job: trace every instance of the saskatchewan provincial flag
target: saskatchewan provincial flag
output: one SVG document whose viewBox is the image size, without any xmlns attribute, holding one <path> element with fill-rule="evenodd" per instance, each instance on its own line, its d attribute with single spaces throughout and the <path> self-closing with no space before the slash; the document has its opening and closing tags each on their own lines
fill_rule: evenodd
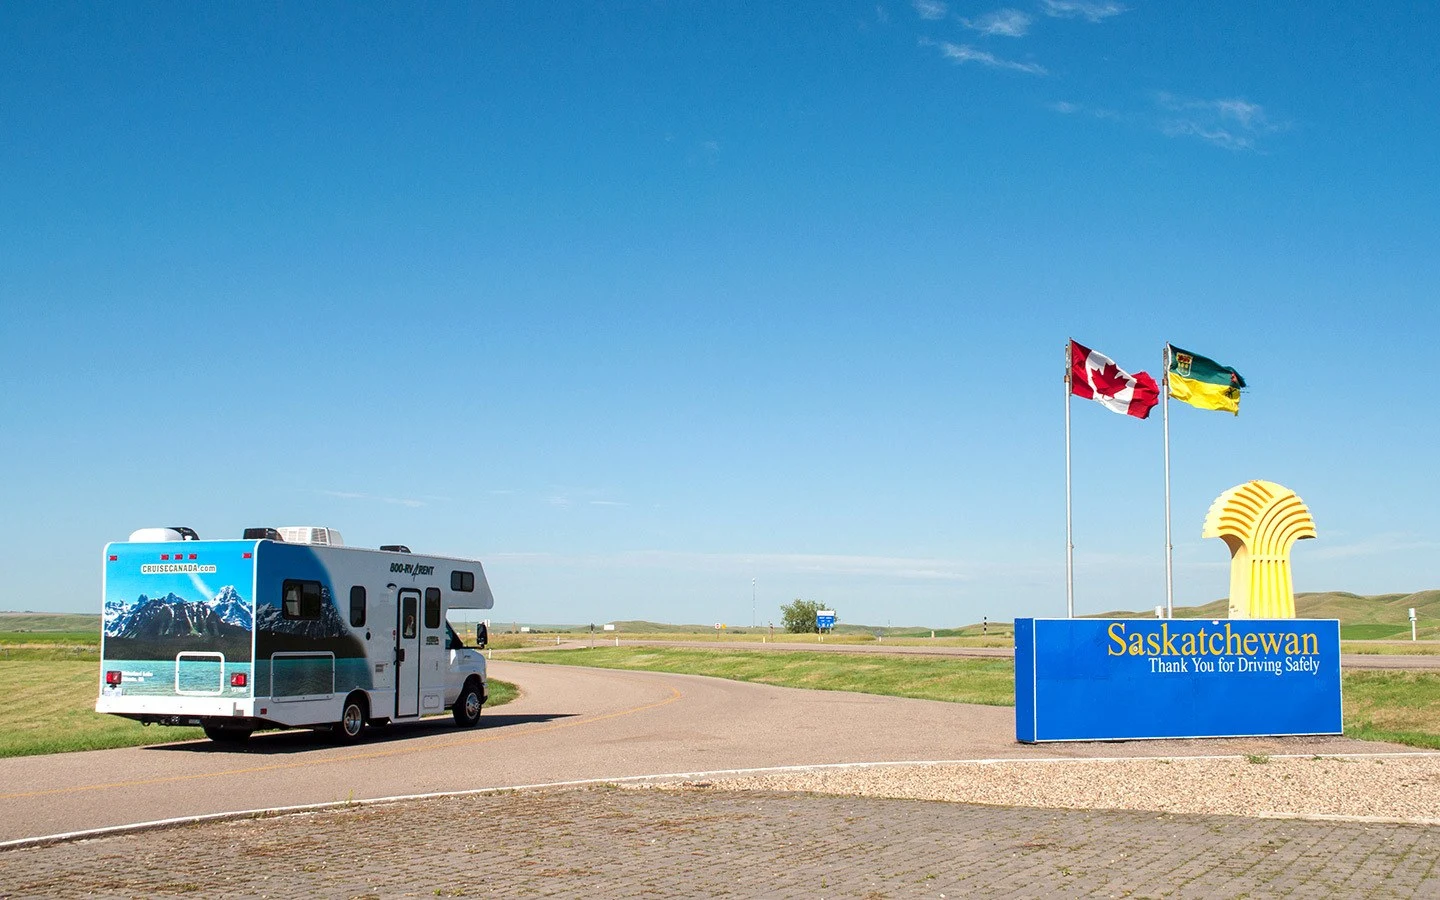
<svg viewBox="0 0 1440 900">
<path fill-rule="evenodd" d="M 1169 345 L 1170 363 L 1167 380 L 1170 397 L 1201 409 L 1229 411 L 1238 416 L 1241 389 L 1246 387 L 1246 382 L 1234 368 L 1223 366 L 1211 359 Z"/>
<path fill-rule="evenodd" d="M 1070 373 L 1071 393 L 1075 396 L 1095 400 L 1114 412 L 1144 419 L 1158 402 L 1159 396 L 1158 385 L 1148 373 L 1140 372 L 1131 375 L 1119 369 L 1111 359 L 1071 340 L 1070 345 L 1071 368 Z"/>
</svg>

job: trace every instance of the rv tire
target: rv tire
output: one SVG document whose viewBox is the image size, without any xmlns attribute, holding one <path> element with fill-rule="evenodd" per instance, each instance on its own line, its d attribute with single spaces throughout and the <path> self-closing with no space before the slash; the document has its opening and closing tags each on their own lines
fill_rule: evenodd
<svg viewBox="0 0 1440 900">
<path fill-rule="evenodd" d="M 207 737 L 214 742 L 228 744 L 244 744 L 249 738 L 253 729 L 246 727 L 238 727 L 218 725 L 204 725 L 203 730 Z"/>
<path fill-rule="evenodd" d="M 457 726 L 467 728 L 474 727 L 479 723 L 483 704 L 483 697 L 476 682 L 473 678 L 466 681 L 458 698 L 452 709 Z"/>
<path fill-rule="evenodd" d="M 332 726 L 333 735 L 340 743 L 355 743 L 361 738 L 366 724 L 367 712 L 367 704 L 363 694 L 356 692 L 347 697 L 343 706 L 341 720 Z"/>
</svg>

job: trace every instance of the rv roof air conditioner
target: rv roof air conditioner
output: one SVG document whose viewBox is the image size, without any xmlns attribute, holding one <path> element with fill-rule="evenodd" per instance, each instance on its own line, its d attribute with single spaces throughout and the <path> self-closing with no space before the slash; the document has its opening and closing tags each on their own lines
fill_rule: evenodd
<svg viewBox="0 0 1440 900">
<path fill-rule="evenodd" d="M 277 529 L 285 542 L 301 544 L 329 546 L 344 546 L 341 534 L 336 530 L 324 527 L 304 526 L 286 526 Z"/>
<path fill-rule="evenodd" d="M 199 540 L 198 534 L 191 528 L 184 526 L 171 526 L 169 527 L 155 527 L 138 529 L 129 535 L 128 542 L 157 542 L 194 541 Z"/>
<path fill-rule="evenodd" d="M 247 540 L 267 540 L 283 542 L 284 540 L 280 533 L 275 528 L 267 527 L 251 527 L 244 529 L 242 539 Z"/>
</svg>

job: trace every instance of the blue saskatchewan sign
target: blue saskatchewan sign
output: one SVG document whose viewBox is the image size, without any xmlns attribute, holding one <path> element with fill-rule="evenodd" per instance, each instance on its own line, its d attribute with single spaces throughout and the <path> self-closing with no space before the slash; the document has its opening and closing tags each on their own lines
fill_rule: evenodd
<svg viewBox="0 0 1440 900">
<path fill-rule="evenodd" d="M 1020 742 L 1336 734 L 1342 733 L 1339 622 L 1335 620 L 1279 619 L 1275 620 L 1045 619 L 1015 619 L 1016 737 Z"/>
</svg>

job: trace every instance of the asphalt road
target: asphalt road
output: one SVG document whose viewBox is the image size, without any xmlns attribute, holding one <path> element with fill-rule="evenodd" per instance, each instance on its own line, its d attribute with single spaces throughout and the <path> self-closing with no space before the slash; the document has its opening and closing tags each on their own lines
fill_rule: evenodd
<svg viewBox="0 0 1440 900">
<path fill-rule="evenodd" d="M 209 813 L 481 788 L 744 768 L 848 762 L 1151 755 L 1161 750 L 1153 743 L 1019 745 L 1013 741 L 1013 709 L 835 692 L 797 690 L 690 676 L 493 661 L 492 675 L 521 685 L 522 697 L 483 716 L 480 729 L 460 731 L 448 719 L 381 730 L 356 747 L 338 747 L 310 732 L 259 733 L 240 751 L 206 741 L 0 760 L 0 841 Z M 1387 747 L 1333 737 L 1164 742 L 1166 756 L 1198 755 L 1373 752 Z"/>
<path fill-rule="evenodd" d="M 618 646 L 659 646 L 710 649 L 744 650 L 764 652 L 796 651 L 949 657 L 971 657 L 1014 658 L 1013 648 L 995 648 L 905 645 L 877 643 L 855 644 L 832 643 L 824 644 L 786 642 L 782 641 L 761 643 L 747 641 L 619 640 Z M 1342 670 L 1440 670 L 1440 655 L 1422 655 L 1341 654 Z M 596 639 L 565 639 L 558 645 L 538 643 L 524 649 L 529 650 L 561 649 L 594 646 L 616 646 L 616 638 L 607 639 L 597 634 Z"/>
</svg>

